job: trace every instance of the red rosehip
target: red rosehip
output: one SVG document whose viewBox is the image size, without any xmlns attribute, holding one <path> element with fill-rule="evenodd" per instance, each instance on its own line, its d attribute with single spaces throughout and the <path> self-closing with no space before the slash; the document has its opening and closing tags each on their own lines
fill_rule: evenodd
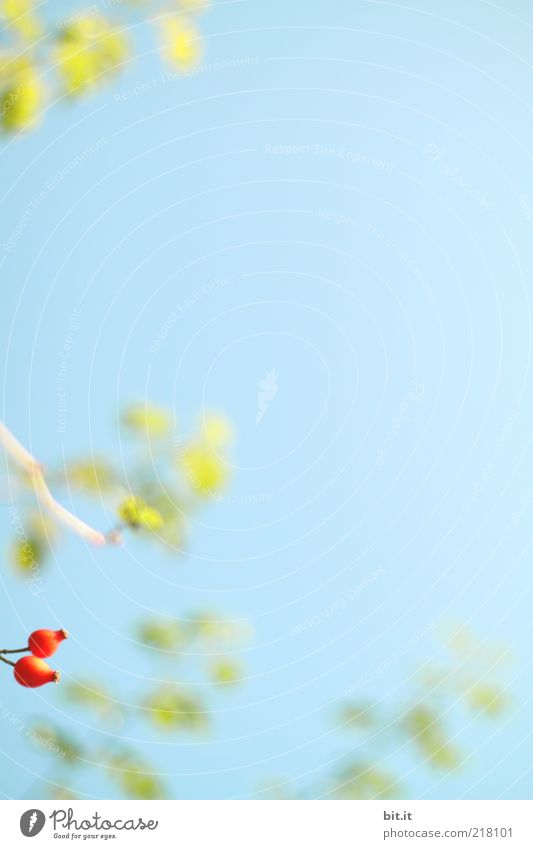
<svg viewBox="0 0 533 849">
<path fill-rule="evenodd" d="M 47 683 L 56 682 L 60 681 L 60 673 L 51 669 L 45 661 L 37 657 L 30 655 L 26 655 L 18 660 L 14 668 L 14 675 L 17 682 L 23 686 L 32 688 L 41 686 Z"/>
<path fill-rule="evenodd" d="M 62 629 L 56 631 L 48 629 L 40 629 L 35 631 L 30 635 L 28 643 L 29 648 L 33 655 L 40 658 L 49 657 L 54 654 L 62 641 L 68 637 L 68 631 Z"/>
</svg>

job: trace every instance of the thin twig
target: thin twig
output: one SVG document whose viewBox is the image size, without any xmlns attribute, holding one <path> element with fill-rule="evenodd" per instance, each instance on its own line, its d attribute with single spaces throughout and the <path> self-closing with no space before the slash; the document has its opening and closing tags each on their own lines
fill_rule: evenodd
<svg viewBox="0 0 533 849">
<path fill-rule="evenodd" d="M 0 650 L 0 655 L 8 654 L 13 653 L 21 653 L 30 651 L 30 649 L 28 645 L 27 647 L 19 649 L 4 650 Z"/>
<path fill-rule="evenodd" d="M 12 434 L 4 424 L 0 421 L 0 443 L 8 454 L 29 474 L 34 485 L 36 496 L 46 509 L 61 523 L 94 545 L 100 546 L 109 543 L 115 543 L 119 541 L 114 533 L 107 535 L 91 527 L 76 516 L 56 501 L 49 489 L 44 478 L 42 464 L 38 462 Z"/>
<path fill-rule="evenodd" d="M 2 661 L 7 664 L 12 666 L 13 668 L 15 665 L 15 663 L 0 655 L 0 661 Z"/>
</svg>

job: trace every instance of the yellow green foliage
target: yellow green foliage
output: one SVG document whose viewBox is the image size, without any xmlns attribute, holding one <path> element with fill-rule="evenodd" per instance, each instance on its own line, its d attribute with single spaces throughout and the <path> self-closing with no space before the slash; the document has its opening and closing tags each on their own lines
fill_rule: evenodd
<svg viewBox="0 0 533 849">
<path fill-rule="evenodd" d="M 109 776 L 118 786 L 127 797 L 134 799 L 160 799 L 165 798 L 165 789 L 158 776 L 151 767 L 139 758 L 134 752 L 125 749 L 105 757 Z"/>
<path fill-rule="evenodd" d="M 57 535 L 57 529 L 55 523 L 45 515 L 36 511 L 32 511 L 23 518 L 17 528 L 17 535 L 11 546 L 11 561 L 15 569 L 21 573 L 36 573 L 43 565 L 49 555 L 51 546 Z"/>
<path fill-rule="evenodd" d="M 28 538 L 24 540 L 17 540 L 12 543 L 11 554 L 11 561 L 16 570 L 23 572 L 30 572 L 42 566 L 47 554 L 46 547 L 41 540 L 37 539 Z"/>
<path fill-rule="evenodd" d="M 118 70 L 128 54 L 128 47 L 126 39 L 122 32 L 112 26 L 105 17 L 97 13 L 92 13 L 73 22 L 61 30 L 56 45 L 54 59 L 65 88 L 68 93 L 77 93 L 104 81 L 106 77 Z"/>
<path fill-rule="evenodd" d="M 330 794 L 341 799 L 365 800 L 398 798 L 400 794 L 397 781 L 392 775 L 376 767 L 357 763 L 344 768 L 336 777 L 334 788 Z"/>
<path fill-rule="evenodd" d="M 49 724 L 41 723 L 29 729 L 28 736 L 33 743 L 59 758 L 69 763 L 75 763 L 79 758 L 81 754 L 81 750 L 77 743 L 64 733 L 53 726 Z"/>
<path fill-rule="evenodd" d="M 172 424 L 171 416 L 167 410 L 153 405 L 132 405 L 127 407 L 122 416 L 122 424 L 132 433 L 145 436 L 152 438 L 161 438 L 166 436 L 170 433 Z"/>
<path fill-rule="evenodd" d="M 95 716 L 111 718 L 116 725 L 122 722 L 122 712 L 116 699 L 111 696 L 102 685 L 96 682 L 87 680 L 83 681 L 64 681 L 62 687 L 62 693 L 63 697 L 73 704 L 91 711 Z"/>
<path fill-rule="evenodd" d="M 15 131 L 24 129 L 33 125 L 38 119 L 44 99 L 44 88 L 32 63 L 23 57 L 15 57 L 5 54 L 0 56 L 0 115 L 2 128 L 7 131 Z"/>
<path fill-rule="evenodd" d="M 203 53 L 203 47 L 199 31 L 191 20 L 182 14 L 165 20 L 163 32 L 163 39 L 166 53 L 171 62 L 182 70 L 186 70 L 197 64 Z"/>
<path fill-rule="evenodd" d="M 99 494 L 111 491 L 117 486 L 118 481 L 118 477 L 115 471 L 108 461 L 102 458 L 95 458 L 84 461 L 74 462 L 68 465 L 65 475 L 69 482 L 75 487 L 91 494 Z"/>
<path fill-rule="evenodd" d="M 32 0 L 0 0 L 0 26 L 5 53 L 0 59 L 0 66 L 10 64 L 11 68 L 0 72 L 0 128 L 8 132 L 16 132 L 33 127 L 42 113 L 50 83 L 44 84 L 42 80 L 50 78 L 49 67 L 56 69 L 56 83 L 51 98 L 54 102 L 59 94 L 80 95 L 107 81 L 122 67 L 131 54 L 125 32 L 131 24 L 130 15 L 136 9 L 136 18 L 148 17 L 147 3 L 131 0 L 125 4 L 106 4 L 112 7 L 108 17 L 97 11 L 95 3 L 77 6 L 69 20 L 59 22 L 57 28 L 40 11 L 45 4 Z M 185 72 L 197 63 L 203 52 L 203 43 L 195 22 L 208 5 L 207 0 L 174 0 L 175 14 L 158 15 L 156 7 L 150 11 L 160 32 L 163 53 L 170 63 Z M 50 11 L 54 13 L 54 4 L 50 2 Z M 22 67 L 16 68 L 13 63 L 19 63 Z"/>
<path fill-rule="evenodd" d="M 486 713 L 495 717 L 503 713 L 508 706 L 508 702 L 505 696 L 498 687 L 491 684 L 479 683 L 473 686 L 467 691 L 466 696 L 468 705 L 472 710 Z"/>
<path fill-rule="evenodd" d="M 6 20 L 10 28 L 10 32 L 14 32 L 18 36 L 27 41 L 32 41 L 38 38 L 42 30 L 39 18 L 35 10 L 33 0 L 0 0 L 0 18 Z"/>
<path fill-rule="evenodd" d="M 192 13 L 205 11 L 209 5 L 209 0 L 178 0 L 179 4 L 183 10 Z"/>
<path fill-rule="evenodd" d="M 340 726 L 346 726 L 357 729 L 367 729 L 376 724 L 375 706 L 370 703 L 345 703 L 339 712 L 338 721 Z"/>
<path fill-rule="evenodd" d="M 239 662 L 226 658 L 221 658 L 211 663 L 209 675 L 212 682 L 217 685 L 224 686 L 235 684 L 243 680 L 243 667 Z"/>
<path fill-rule="evenodd" d="M 236 622 L 229 619 L 222 618 L 215 613 L 210 611 L 201 611 L 194 614 L 190 619 L 186 620 L 191 638 L 209 644 L 215 643 L 216 644 L 241 641 L 250 637 L 250 628 L 249 623 L 241 622 Z"/>
<path fill-rule="evenodd" d="M 188 635 L 186 629 L 179 620 L 166 619 L 162 618 L 154 618 L 140 622 L 137 627 L 136 632 L 136 636 L 143 645 L 169 652 L 175 651 L 187 643 Z"/>
<path fill-rule="evenodd" d="M 152 722 L 155 726 L 163 730 L 194 732 L 204 731 L 208 726 L 208 718 L 204 704 L 200 699 L 190 692 L 173 685 L 166 685 L 153 692 L 145 702 L 145 707 Z"/>
<path fill-rule="evenodd" d="M 430 707 L 421 703 L 411 708 L 407 713 L 404 719 L 404 725 L 413 742 L 428 762 L 441 769 L 453 770 L 460 764 L 461 760 L 459 750 L 447 741 L 438 714 Z"/>
<path fill-rule="evenodd" d="M 125 525 L 133 529 L 145 529 L 155 531 L 162 527 L 163 520 L 159 512 L 149 505 L 142 499 L 134 496 L 130 496 L 119 505 L 117 512 L 120 518 Z"/>
<path fill-rule="evenodd" d="M 181 507 L 180 498 L 177 493 L 172 491 L 171 486 L 165 483 L 165 488 L 161 490 L 158 486 L 150 485 L 141 489 L 141 494 L 162 519 L 162 525 L 157 529 L 158 533 L 157 537 L 158 541 L 165 543 L 166 547 L 174 551 L 181 550 L 184 546 L 186 523 L 186 516 Z"/>
<path fill-rule="evenodd" d="M 146 646 L 168 652 L 179 652 L 184 654 L 197 652 L 199 643 L 202 648 L 215 646 L 222 651 L 227 650 L 227 646 L 248 639 L 250 635 L 249 623 L 236 622 L 218 617 L 213 613 L 198 612 L 187 618 L 151 617 L 138 622 L 134 633 L 136 638 Z M 238 677 L 242 677 L 241 664 L 226 657 L 221 657 L 213 663 L 211 668 L 218 683 Z"/>
<path fill-rule="evenodd" d="M 205 441 L 214 449 L 224 449 L 228 447 L 233 439 L 233 429 L 229 421 L 224 416 L 216 414 L 207 414 L 203 422 L 202 429 Z"/>
<path fill-rule="evenodd" d="M 207 497 L 214 495 L 226 484 L 228 476 L 228 470 L 226 462 L 216 454 L 210 445 L 205 442 L 192 443 L 184 449 L 180 458 L 180 462 L 190 485 L 200 496 Z"/>
</svg>

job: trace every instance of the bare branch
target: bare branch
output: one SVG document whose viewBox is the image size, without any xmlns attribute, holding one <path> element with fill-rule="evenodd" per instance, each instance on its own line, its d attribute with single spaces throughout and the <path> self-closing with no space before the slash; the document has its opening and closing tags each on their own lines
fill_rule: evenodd
<svg viewBox="0 0 533 849">
<path fill-rule="evenodd" d="M 109 543 L 115 543 L 120 540 L 114 532 L 108 535 L 96 530 L 84 522 L 56 501 L 46 483 L 43 473 L 44 466 L 32 456 L 26 449 L 13 435 L 4 424 L 0 421 L 0 444 L 4 447 L 6 454 L 13 458 L 22 469 L 28 473 L 34 486 L 36 496 L 49 513 L 57 519 L 57 521 L 94 545 L 100 546 Z"/>
</svg>

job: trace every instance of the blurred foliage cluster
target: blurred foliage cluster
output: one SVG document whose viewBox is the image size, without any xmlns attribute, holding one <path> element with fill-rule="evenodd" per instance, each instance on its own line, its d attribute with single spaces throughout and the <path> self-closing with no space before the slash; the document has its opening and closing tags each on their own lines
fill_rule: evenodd
<svg viewBox="0 0 533 849">
<path fill-rule="evenodd" d="M 149 673 L 138 692 L 125 692 L 95 678 L 62 681 L 61 693 L 73 709 L 81 713 L 86 732 L 79 737 L 48 719 L 37 720 L 28 737 L 49 755 L 55 765 L 45 791 L 60 798 L 70 798 L 78 770 L 101 769 L 120 795 L 129 798 L 164 798 L 169 792 L 155 765 L 148 762 L 144 750 L 124 741 L 146 735 L 192 735 L 205 739 L 212 726 L 211 702 L 217 690 L 228 689 L 242 681 L 246 674 L 238 656 L 239 646 L 249 638 L 249 626 L 203 610 L 179 617 L 150 615 L 133 624 L 131 643 L 149 655 L 156 674 Z M 350 734 L 353 742 L 344 745 L 336 770 L 320 784 L 303 792 L 292 790 L 284 779 L 268 780 L 261 793 L 271 798 L 389 799 L 409 797 L 408 775 L 416 770 L 427 770 L 429 784 L 460 769 L 469 756 L 456 729 L 468 729 L 474 722 L 498 719 L 507 711 L 509 701 L 500 679 L 508 655 L 503 649 L 480 643 L 466 628 L 455 626 L 436 658 L 407 679 L 406 690 L 385 699 L 350 699 L 337 707 L 335 730 Z M 121 463 L 103 456 L 81 457 L 45 474 L 50 486 L 73 498 L 92 499 L 110 520 L 110 539 L 127 531 L 173 552 L 184 550 L 187 518 L 213 496 L 218 500 L 229 477 L 232 430 L 225 417 L 205 411 L 193 434 L 182 438 L 170 411 L 153 405 L 133 404 L 121 414 Z M 13 520 L 13 563 L 21 576 L 41 566 L 60 531 L 54 520 L 36 509 L 31 481 L 19 471 L 18 490 L 26 495 L 26 511 Z"/>
<path fill-rule="evenodd" d="M 48 469 L 45 476 L 53 489 L 75 502 L 78 497 L 91 500 L 104 509 L 105 519 L 111 526 L 110 537 L 129 530 L 172 552 L 181 552 L 185 544 L 188 518 L 205 502 L 221 493 L 229 478 L 229 454 L 233 437 L 230 423 L 220 415 L 206 412 L 195 432 L 187 439 L 177 441 L 174 435 L 174 421 L 171 413 L 157 406 L 136 404 L 125 409 L 121 418 L 121 425 L 133 452 L 133 460 L 119 468 L 111 459 L 101 456 L 93 456 L 74 459 L 61 469 Z M 9 474 L 18 475 L 20 494 L 21 513 L 11 546 L 11 561 L 17 572 L 28 579 L 40 571 L 61 532 L 53 517 L 46 514 L 34 501 L 32 483 L 14 468 Z"/>
<path fill-rule="evenodd" d="M 233 657 L 250 635 L 248 623 L 234 622 L 212 612 L 200 611 L 179 619 L 157 617 L 138 621 L 133 632 L 133 639 L 151 654 L 153 660 L 166 666 L 153 671 L 158 680 L 136 693 L 122 693 L 102 682 L 90 679 L 62 681 L 61 694 L 66 703 L 78 711 L 87 731 L 78 738 L 48 719 L 36 719 L 29 735 L 33 744 L 46 752 L 51 759 L 52 771 L 44 791 L 57 798 L 72 798 L 76 775 L 80 770 L 101 769 L 122 797 L 137 799 L 167 798 L 169 791 L 154 765 L 148 762 L 141 748 L 122 742 L 132 727 L 138 736 L 137 723 L 147 724 L 155 733 L 167 735 L 194 735 L 204 738 L 211 732 L 212 720 L 208 699 L 215 689 L 237 684 L 244 679 L 244 665 Z"/>
<path fill-rule="evenodd" d="M 132 798 L 164 798 L 168 791 L 153 765 L 148 762 L 141 748 L 122 742 L 129 729 L 139 724 L 154 734 L 207 735 L 211 729 L 210 697 L 239 683 L 245 677 L 242 662 L 234 657 L 251 633 L 247 623 L 234 622 L 214 612 L 203 610 L 177 618 L 155 615 L 139 620 L 132 629 L 131 642 L 151 657 L 150 674 L 137 692 L 122 693 L 121 688 L 93 678 L 61 681 L 60 695 L 78 712 L 87 732 L 79 737 L 48 719 L 37 719 L 27 737 L 52 758 L 54 775 L 47 782 L 47 792 L 60 798 L 71 798 L 75 772 L 93 767 L 102 770 L 121 796 Z M 221 492 L 229 478 L 229 455 L 233 437 L 231 425 L 223 416 L 205 411 L 191 436 L 176 438 L 176 422 L 171 411 L 151 404 L 131 404 L 120 415 L 121 463 L 103 455 L 77 458 L 58 468 L 45 469 L 47 484 L 62 496 L 61 501 L 94 503 L 110 525 L 109 542 L 128 532 L 175 553 L 183 550 L 188 517 Z M 55 513 L 45 514 L 36 496 L 30 475 L 14 466 L 9 472 L 12 489 L 18 496 L 19 505 L 12 517 L 14 539 L 11 544 L 12 562 L 18 575 L 30 580 L 42 567 L 63 530 L 56 521 Z"/>
<path fill-rule="evenodd" d="M 169 791 L 154 765 L 148 762 L 142 750 L 123 739 L 137 735 L 136 724 L 159 735 L 208 735 L 212 722 L 208 698 L 218 689 L 233 687 L 245 678 L 244 667 L 234 656 L 250 631 L 243 623 L 231 622 L 212 612 L 201 611 L 180 618 L 150 617 L 135 624 L 131 639 L 165 668 L 137 693 L 126 693 L 95 679 L 64 680 L 60 691 L 68 707 L 81 711 L 86 731 L 76 736 L 48 718 L 36 719 L 27 737 L 52 759 L 52 772 L 47 785 L 51 796 L 63 799 L 71 797 L 76 772 L 101 769 L 123 797 L 137 799 L 165 798 Z M 133 33 L 139 20 L 152 26 L 156 48 L 172 68 L 185 73 L 201 59 L 203 48 L 198 19 L 209 0 L 109 0 L 70 8 L 68 17 L 58 18 L 52 4 L 35 0 L 0 0 L 0 130 L 9 134 L 36 127 L 51 103 L 84 96 L 114 78 L 135 56 Z M 456 629 L 447 644 L 448 656 L 441 664 L 430 663 L 419 671 L 408 694 L 396 700 L 349 700 L 338 707 L 335 729 L 351 735 L 353 743 L 344 745 L 338 769 L 321 785 L 305 792 L 289 790 L 286 780 L 270 779 L 262 793 L 270 798 L 388 799 L 409 796 L 409 789 L 392 764 L 400 752 L 412 755 L 414 768 L 439 776 L 459 770 L 467 757 L 454 729 L 478 720 L 496 720 L 508 709 L 508 698 L 498 676 L 506 657 L 502 650 L 480 645 L 466 629 Z M 127 530 L 174 552 L 184 550 L 188 517 L 205 501 L 218 495 L 228 482 L 232 429 L 223 417 L 206 413 L 193 436 L 176 442 L 173 416 L 165 409 L 143 404 L 127 407 L 120 423 L 135 447 L 135 461 L 126 469 L 107 457 L 89 456 L 73 460 L 64 468 L 47 470 L 47 480 L 71 499 L 90 498 L 112 518 L 110 537 Z M 18 574 L 26 577 L 40 571 L 61 532 L 57 523 L 34 504 L 32 482 L 14 469 L 9 471 L 23 497 L 22 513 L 14 517 L 10 559 Z"/>
<path fill-rule="evenodd" d="M 186 71 L 198 62 L 203 52 L 201 32 L 198 27 L 198 16 L 207 7 L 207 0 L 118 0 L 101 4 L 105 12 L 98 10 L 98 2 L 86 7 L 81 4 L 70 10 L 68 17 L 50 20 L 51 5 L 33 0 L 0 0 L 0 125 L 4 132 L 14 132 L 30 128 L 38 123 L 50 103 L 66 97 L 78 97 L 111 79 L 130 61 L 134 52 L 131 35 L 139 19 L 152 24 L 157 45 L 165 60 L 178 71 Z"/>
<path fill-rule="evenodd" d="M 348 700 L 338 706 L 335 722 L 336 731 L 349 732 L 353 739 L 350 756 L 341 755 L 339 766 L 323 786 L 300 792 L 281 778 L 271 778 L 261 789 L 261 796 L 276 798 L 398 799 L 411 797 L 405 779 L 408 769 L 400 777 L 392 764 L 399 758 L 411 762 L 411 770 L 428 770 L 428 782 L 460 770 L 470 756 L 459 742 L 457 728 L 468 728 L 476 721 L 498 720 L 511 705 L 501 678 L 510 656 L 504 648 L 481 643 L 465 626 L 454 626 L 445 643 L 442 663 L 428 663 L 414 675 L 409 694 L 397 700 Z"/>
</svg>

